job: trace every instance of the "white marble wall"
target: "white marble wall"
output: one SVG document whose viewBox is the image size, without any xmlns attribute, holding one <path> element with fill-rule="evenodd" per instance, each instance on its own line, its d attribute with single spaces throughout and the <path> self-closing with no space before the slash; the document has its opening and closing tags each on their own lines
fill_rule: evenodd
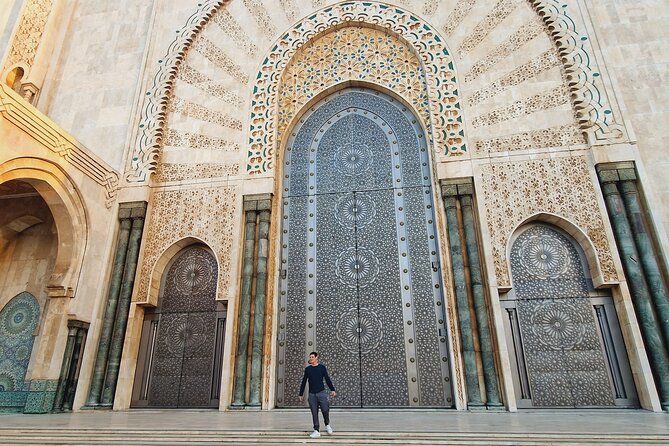
<svg viewBox="0 0 669 446">
<path fill-rule="evenodd" d="M 654 216 L 662 226 L 665 252 L 669 252 L 667 241 L 669 234 L 669 184 L 666 180 L 666 174 L 669 169 L 669 74 L 669 3 L 663 0 L 649 0 L 641 2 L 631 2 L 623 0 L 610 0 L 605 2 L 586 0 L 585 4 L 590 15 L 602 53 L 603 60 L 612 78 L 615 93 L 624 107 L 623 115 L 630 122 L 635 134 L 636 146 L 643 170 L 642 183 L 653 208 Z"/>
</svg>

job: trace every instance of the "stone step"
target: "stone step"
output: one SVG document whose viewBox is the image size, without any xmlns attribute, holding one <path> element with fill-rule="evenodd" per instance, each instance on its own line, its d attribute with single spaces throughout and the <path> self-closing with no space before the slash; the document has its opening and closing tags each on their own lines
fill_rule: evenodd
<svg viewBox="0 0 669 446">
<path fill-rule="evenodd" d="M 338 432 L 332 435 L 324 435 L 319 439 L 310 439 L 304 431 L 277 431 L 181 430 L 171 430 L 83 429 L 22 429 L 0 428 L 0 445 L 24 445 L 28 444 L 51 445 L 175 445 L 193 445 L 260 444 L 269 445 L 302 444 L 306 443 L 366 445 L 395 444 L 422 445 L 521 445 L 525 446 L 538 445 L 637 445 L 665 445 L 669 444 L 669 435 L 620 434 L 522 433 L 481 433 L 441 432 L 436 433 L 392 432 Z"/>
</svg>

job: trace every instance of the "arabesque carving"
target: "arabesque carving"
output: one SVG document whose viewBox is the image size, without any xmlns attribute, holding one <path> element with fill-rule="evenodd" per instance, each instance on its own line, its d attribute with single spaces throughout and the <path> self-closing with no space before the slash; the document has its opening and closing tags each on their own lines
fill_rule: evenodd
<svg viewBox="0 0 669 446">
<path fill-rule="evenodd" d="M 571 93 L 573 106 L 577 115 L 579 124 L 586 134 L 590 144 L 604 144 L 614 142 L 623 142 L 628 140 L 624 126 L 617 123 L 611 109 L 611 102 L 607 96 L 601 80 L 601 74 L 596 66 L 595 59 L 589 53 L 590 49 L 586 47 L 588 37 L 578 32 L 575 21 L 567 15 L 567 9 L 563 2 L 556 0 L 527 0 L 543 20 L 551 37 L 555 43 L 564 68 L 566 80 Z"/>
<path fill-rule="evenodd" d="M 28 66 L 32 66 L 51 10 L 53 0 L 27 0 L 23 10 L 23 14 L 21 18 L 12 42 L 5 64 L 5 69 L 19 63 L 24 63 Z"/>
<path fill-rule="evenodd" d="M 597 194 L 590 173 L 592 169 L 583 155 L 560 158 L 494 163 L 482 167 L 480 186 L 485 202 L 487 227 L 490 234 L 492 251 L 497 281 L 500 286 L 510 286 L 510 281 L 505 248 L 514 230 L 521 222 L 538 213 L 552 213 L 568 220 L 579 226 L 590 239 L 595 248 L 605 282 L 613 282 L 618 280 L 602 216 L 607 212 L 592 204 L 598 203 Z"/>
<path fill-rule="evenodd" d="M 430 128 L 427 88 L 421 62 L 411 48 L 395 37 L 376 29 L 364 27 L 345 27 L 324 35 L 310 43 L 296 54 L 284 71 L 280 85 L 278 119 L 278 137 L 279 141 L 293 118 L 304 106 L 310 100 L 320 93 L 346 80 L 365 81 L 376 83 L 401 96 L 413 106 L 423 120 L 426 128 Z"/>
<path fill-rule="evenodd" d="M 250 132 L 251 136 L 247 168 L 248 174 L 263 174 L 273 169 L 274 159 L 278 144 L 274 129 L 279 105 L 278 88 L 280 75 L 300 48 L 308 42 L 331 28 L 361 22 L 380 27 L 394 33 L 412 47 L 423 61 L 428 88 L 432 93 L 429 102 L 434 147 L 444 147 L 447 154 L 463 154 L 466 150 L 465 140 L 454 65 L 450 54 L 443 40 L 428 24 L 402 9 L 379 3 L 365 3 L 348 1 L 331 6 L 316 12 L 296 25 L 280 39 L 270 52 L 256 79 L 251 110 L 252 116 Z"/>
<path fill-rule="evenodd" d="M 196 237 L 209 245 L 219 261 L 218 290 L 218 298 L 229 298 L 231 290 L 231 273 L 230 254 L 233 243 L 234 231 L 238 223 L 235 219 L 238 215 L 238 188 L 234 186 L 222 186 L 213 188 L 165 191 L 157 191 L 153 197 L 151 213 L 145 235 L 137 293 L 134 298 L 136 302 L 148 302 L 149 283 L 154 266 L 162 253 L 176 242 L 187 237 Z"/>
</svg>

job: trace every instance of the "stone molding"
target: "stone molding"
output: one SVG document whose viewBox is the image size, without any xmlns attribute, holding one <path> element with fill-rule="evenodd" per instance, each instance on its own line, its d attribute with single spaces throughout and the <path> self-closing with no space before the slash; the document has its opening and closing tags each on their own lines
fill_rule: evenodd
<svg viewBox="0 0 669 446">
<path fill-rule="evenodd" d="M 119 174 L 82 145 L 50 119 L 24 100 L 20 96 L 4 83 L 0 83 L 0 115 L 21 129 L 67 162 L 90 178 L 96 183 L 105 189 L 106 207 L 110 208 L 115 200 L 117 195 L 119 180 Z"/>
<path fill-rule="evenodd" d="M 133 152 L 130 166 L 125 173 L 125 180 L 131 183 L 143 183 L 148 182 L 150 174 L 155 171 L 162 142 L 168 106 L 180 66 L 184 60 L 188 51 L 195 41 L 197 36 L 219 9 L 225 4 L 227 0 L 210 0 L 201 3 L 199 8 L 189 18 L 184 26 L 178 32 L 177 36 L 169 47 L 165 56 L 159 61 L 160 67 L 153 79 L 151 90 L 146 93 L 146 101 L 143 105 L 139 139 Z"/>
<path fill-rule="evenodd" d="M 550 37 L 556 46 L 564 71 L 565 80 L 571 94 L 572 103 L 580 127 L 590 144 L 597 145 L 625 142 L 629 140 L 624 125 L 617 123 L 613 113 L 611 101 L 608 97 L 601 79 L 601 73 L 587 44 L 588 38 L 583 32 L 579 32 L 576 22 L 568 15 L 567 6 L 563 1 L 553 0 L 527 0 L 543 21 Z"/>
</svg>

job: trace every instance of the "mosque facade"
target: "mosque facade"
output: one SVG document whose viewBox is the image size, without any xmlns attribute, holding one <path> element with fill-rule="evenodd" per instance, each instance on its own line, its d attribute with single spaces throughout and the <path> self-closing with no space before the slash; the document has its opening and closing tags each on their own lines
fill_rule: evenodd
<svg viewBox="0 0 669 446">
<path fill-rule="evenodd" d="M 5 0 L 0 13 L 0 411 L 29 413 L 146 408 L 278 409 L 303 406 L 297 395 L 309 352 L 318 351 L 337 388 L 335 407 L 521 411 L 530 408 L 669 410 L 669 215 L 667 99 L 669 6 L 662 2 L 570 0 L 418 0 L 376 1 L 214 0 L 120 1 Z"/>
</svg>

